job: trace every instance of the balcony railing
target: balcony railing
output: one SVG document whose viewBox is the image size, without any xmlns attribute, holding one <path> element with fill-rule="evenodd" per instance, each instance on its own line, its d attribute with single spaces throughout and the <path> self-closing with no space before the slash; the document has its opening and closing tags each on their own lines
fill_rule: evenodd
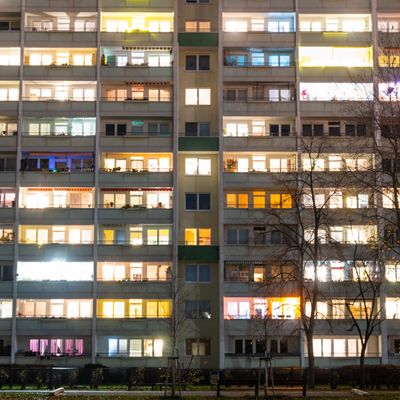
<svg viewBox="0 0 400 400">
<path fill-rule="evenodd" d="M 43 209 L 67 209 L 71 208 L 86 209 L 94 208 L 94 207 L 93 203 L 88 204 L 80 203 L 75 203 L 61 204 L 49 203 L 44 207 L 32 207 L 25 204 L 21 204 L 19 208 L 28 209 L 36 209 L 34 210 Z M 1 204 L 0 207 L 1 209 Z"/>
<path fill-rule="evenodd" d="M 224 66 L 242 68 L 250 68 L 248 67 L 255 68 L 285 68 L 294 67 L 296 63 L 292 62 L 283 64 L 277 63 L 268 62 L 260 63 L 259 62 L 255 64 L 251 62 L 243 62 L 234 60 L 230 61 L 228 60 L 224 60 Z"/>
<path fill-rule="evenodd" d="M 172 209 L 172 204 L 165 204 L 161 202 L 155 205 L 154 203 L 150 203 L 146 204 L 146 203 L 130 205 L 131 204 L 119 205 L 115 204 L 111 202 L 112 203 L 103 203 L 99 205 L 99 208 L 112 209 L 125 209 L 134 210 L 155 209 Z"/>
<path fill-rule="evenodd" d="M 34 134 L 30 132 L 22 132 L 22 136 L 29 137 L 94 137 L 96 133 L 93 133 L 89 135 L 86 133 L 78 133 L 80 134 L 69 132 L 35 132 Z"/>
<path fill-rule="evenodd" d="M 102 171 L 108 173 L 116 173 L 114 172 L 121 173 L 160 173 L 172 172 L 173 168 L 150 168 L 152 169 L 146 168 L 127 168 L 116 167 L 112 168 L 103 168 Z"/>
<path fill-rule="evenodd" d="M 171 96 L 165 97 L 151 98 L 147 97 L 137 98 L 122 96 L 116 96 L 111 98 L 109 97 L 102 97 L 101 99 L 102 101 L 119 102 L 169 102 L 173 101 Z"/>
<path fill-rule="evenodd" d="M 32 168 L 28 167 L 19 169 L 22 172 L 36 172 L 53 174 L 56 173 L 83 173 L 94 172 L 95 168 L 94 166 L 92 167 L 76 167 L 73 169 L 66 167 L 60 167 L 50 170 L 46 168 Z"/>
<path fill-rule="evenodd" d="M 172 245 L 172 240 L 170 239 L 163 239 L 153 240 L 145 239 L 145 238 L 139 243 L 133 243 L 132 241 L 126 240 L 110 240 L 100 239 L 97 243 L 104 245 L 113 245 L 130 246 L 134 247 L 147 246 L 167 246 Z"/>
<path fill-rule="evenodd" d="M 92 28 L 78 29 L 80 28 L 69 29 L 53 27 L 52 28 L 42 27 L 38 27 L 26 26 L 25 29 L 26 32 L 97 32 L 97 28 Z"/>
<path fill-rule="evenodd" d="M 296 96 L 292 95 L 288 98 L 284 97 L 285 98 L 273 98 L 266 96 L 248 96 L 238 97 L 232 98 L 226 95 L 224 95 L 222 100 L 229 102 L 272 102 L 270 103 L 288 102 L 295 101 L 295 97 Z"/>
</svg>

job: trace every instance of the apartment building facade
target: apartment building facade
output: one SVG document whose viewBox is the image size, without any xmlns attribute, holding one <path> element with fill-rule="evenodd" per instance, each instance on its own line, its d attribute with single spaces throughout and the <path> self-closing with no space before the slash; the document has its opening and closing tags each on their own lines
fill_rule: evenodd
<svg viewBox="0 0 400 400">
<path fill-rule="evenodd" d="M 367 171 L 376 161 L 368 146 L 376 134 L 357 118 L 357 104 L 373 102 L 374 94 L 387 91 L 373 73 L 379 62 L 379 39 L 384 36 L 396 40 L 400 31 L 400 7 L 396 0 L 73 0 L 0 0 L 0 364 L 54 364 L 62 366 L 80 366 L 95 362 L 110 366 L 164 366 L 175 341 L 183 362 L 199 368 L 258 368 L 260 355 L 270 352 L 277 366 L 307 366 L 307 352 L 299 314 L 300 289 L 294 281 L 281 285 L 287 267 L 282 261 L 287 248 L 280 228 L 271 223 L 271 214 L 294 218 L 295 204 L 284 179 L 314 168 L 328 181 L 318 187 L 318 199 L 336 220 L 324 234 L 344 249 L 344 257 L 325 259 L 317 277 L 305 266 L 308 281 L 320 280 L 326 291 L 318 306 L 324 317 L 317 320 L 313 347 L 318 366 L 333 366 L 355 363 L 362 349 L 356 331 L 349 331 L 350 317 L 344 301 L 354 291 L 356 265 L 351 263 L 351 248 L 367 245 L 384 234 L 375 217 L 391 206 L 371 188 L 356 188 L 346 180 L 333 189 L 331 177 L 347 168 Z M 400 291 L 396 260 L 381 269 L 372 262 L 365 267 L 378 272 L 383 319 L 368 344 L 367 363 L 398 363 L 400 359 Z M 315 140 L 325 146 L 311 157 L 303 144 Z M 362 305 L 352 302 L 353 310 L 363 320 Z"/>
</svg>

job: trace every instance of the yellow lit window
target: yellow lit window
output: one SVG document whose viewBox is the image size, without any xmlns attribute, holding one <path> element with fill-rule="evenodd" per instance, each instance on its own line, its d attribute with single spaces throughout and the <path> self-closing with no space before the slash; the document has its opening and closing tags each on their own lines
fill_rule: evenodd
<svg viewBox="0 0 400 400">
<path fill-rule="evenodd" d="M 236 208 L 237 206 L 237 195 L 232 193 L 228 193 L 226 196 L 226 200 L 227 208 Z"/>
<path fill-rule="evenodd" d="M 109 244 L 114 242 L 114 230 L 110 229 L 105 229 L 103 232 L 103 240 L 105 244 Z"/>
<path fill-rule="evenodd" d="M 185 244 L 188 245 L 196 245 L 197 243 L 197 230 L 194 228 L 186 228 L 185 231 Z"/>
<path fill-rule="evenodd" d="M 238 207 L 241 208 L 248 208 L 248 194 L 244 194 L 242 193 L 238 195 Z"/>
<path fill-rule="evenodd" d="M 167 317 L 171 316 L 172 313 L 171 302 L 170 300 L 160 300 L 162 301 L 158 301 L 158 317 Z"/>
<path fill-rule="evenodd" d="M 292 198 L 290 194 L 282 194 L 282 208 L 292 208 Z"/>
<path fill-rule="evenodd" d="M 273 208 L 280 208 L 281 206 L 281 195 L 279 194 L 271 194 L 270 197 L 270 207 Z"/>
<path fill-rule="evenodd" d="M 253 192 L 253 204 L 254 208 L 265 208 L 265 192 L 261 191 L 257 191 L 259 192 Z"/>
<path fill-rule="evenodd" d="M 209 228 L 200 228 L 199 231 L 199 245 L 210 245 L 211 243 L 211 229 Z"/>
</svg>

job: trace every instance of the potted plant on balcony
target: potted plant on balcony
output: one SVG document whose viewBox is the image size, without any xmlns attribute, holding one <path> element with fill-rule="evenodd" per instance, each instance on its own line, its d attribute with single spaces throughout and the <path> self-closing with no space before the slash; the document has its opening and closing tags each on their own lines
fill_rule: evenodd
<svg viewBox="0 0 400 400">
<path fill-rule="evenodd" d="M 237 160 L 233 159 L 227 159 L 226 164 L 226 168 L 228 172 L 237 172 L 237 168 L 238 164 Z"/>
</svg>

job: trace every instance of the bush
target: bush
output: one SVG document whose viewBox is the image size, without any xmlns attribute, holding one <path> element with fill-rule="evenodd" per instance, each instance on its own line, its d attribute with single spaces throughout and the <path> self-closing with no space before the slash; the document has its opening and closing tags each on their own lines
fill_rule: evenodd
<svg viewBox="0 0 400 400">
<path fill-rule="evenodd" d="M 5 368 L 0 368 L 0 389 L 7 383 L 10 377 L 9 371 Z"/>
</svg>

